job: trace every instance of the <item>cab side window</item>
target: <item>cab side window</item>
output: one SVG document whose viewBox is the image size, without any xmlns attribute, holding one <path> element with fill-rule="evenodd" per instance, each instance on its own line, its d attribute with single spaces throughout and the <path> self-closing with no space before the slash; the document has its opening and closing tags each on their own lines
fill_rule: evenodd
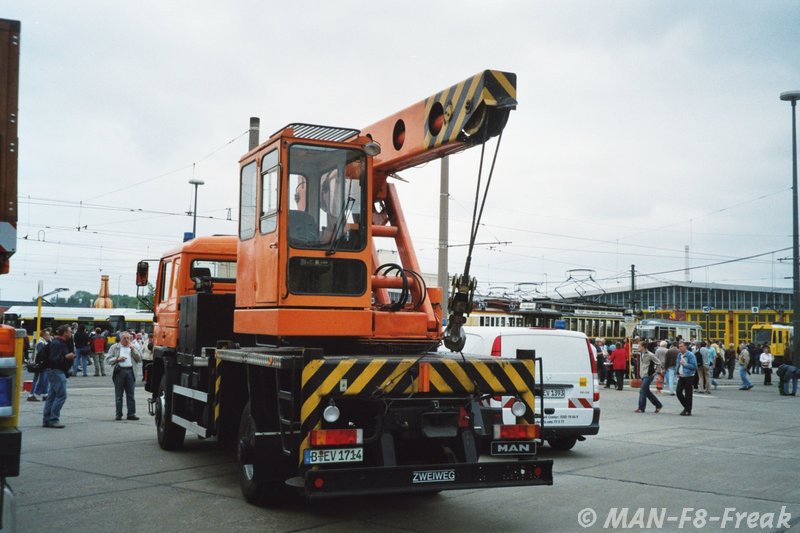
<svg viewBox="0 0 800 533">
<path fill-rule="evenodd" d="M 269 233 L 275 231 L 277 224 L 278 198 L 279 184 L 279 175 L 278 154 L 277 150 L 273 150 L 262 159 L 261 182 L 261 200 L 260 229 L 261 233 Z"/>
<path fill-rule="evenodd" d="M 164 260 L 161 264 L 159 276 L 159 286 L 157 291 L 158 295 L 158 303 L 162 302 L 167 299 L 167 297 L 172 277 L 172 262 L 170 258 L 169 260 Z"/>
<path fill-rule="evenodd" d="M 257 183 L 256 179 L 257 171 L 256 162 L 254 161 L 245 166 L 241 171 L 240 186 L 240 208 L 239 235 L 241 240 L 245 240 L 253 237 L 255 233 L 256 211 L 256 202 L 257 194 L 256 189 Z"/>
</svg>

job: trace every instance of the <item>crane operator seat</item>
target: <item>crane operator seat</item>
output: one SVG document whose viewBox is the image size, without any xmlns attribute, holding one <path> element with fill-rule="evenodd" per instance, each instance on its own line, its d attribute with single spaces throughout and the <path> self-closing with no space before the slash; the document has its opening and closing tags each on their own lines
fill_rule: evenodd
<svg viewBox="0 0 800 533">
<path fill-rule="evenodd" d="M 288 215 L 288 224 L 289 244 L 293 246 L 297 245 L 301 246 L 319 243 L 319 232 L 317 224 L 313 216 L 303 211 L 297 210 L 289 210 Z"/>
</svg>

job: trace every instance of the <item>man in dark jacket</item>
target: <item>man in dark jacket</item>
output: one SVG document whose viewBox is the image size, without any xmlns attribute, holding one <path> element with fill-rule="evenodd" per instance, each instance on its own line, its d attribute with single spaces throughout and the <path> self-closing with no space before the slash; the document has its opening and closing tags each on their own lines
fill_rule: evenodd
<svg viewBox="0 0 800 533">
<path fill-rule="evenodd" d="M 60 421 L 60 412 L 67 398 L 67 379 L 75 353 L 69 348 L 69 341 L 73 335 L 70 326 L 62 325 L 56 331 L 56 337 L 48 344 L 47 377 L 49 385 L 49 390 L 43 413 L 43 427 L 54 428 L 62 428 L 65 426 Z"/>
<path fill-rule="evenodd" d="M 798 368 L 789 364 L 782 364 L 777 370 L 777 374 L 779 378 L 779 395 L 796 395 L 798 379 Z M 793 388 L 792 393 L 789 393 L 788 388 L 789 380 L 792 380 Z"/>
<path fill-rule="evenodd" d="M 87 363 L 90 350 L 89 345 L 90 337 L 86 330 L 86 327 L 81 323 L 74 334 L 73 338 L 76 356 L 73 362 L 73 375 L 77 376 L 80 369 L 82 369 L 83 375 L 85 378 L 87 375 Z"/>
</svg>

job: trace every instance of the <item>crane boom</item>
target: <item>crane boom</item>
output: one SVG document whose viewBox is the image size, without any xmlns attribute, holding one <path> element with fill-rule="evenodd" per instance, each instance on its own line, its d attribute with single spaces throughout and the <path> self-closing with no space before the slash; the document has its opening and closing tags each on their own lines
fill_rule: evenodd
<svg viewBox="0 0 800 533">
<path fill-rule="evenodd" d="M 494 70 L 485 70 L 408 107 L 401 111 L 363 129 L 362 134 L 370 137 L 381 145 L 382 152 L 374 158 L 373 167 L 376 172 L 388 174 L 430 161 L 483 142 L 501 132 L 505 125 L 510 111 L 516 107 L 516 74 Z"/>
</svg>

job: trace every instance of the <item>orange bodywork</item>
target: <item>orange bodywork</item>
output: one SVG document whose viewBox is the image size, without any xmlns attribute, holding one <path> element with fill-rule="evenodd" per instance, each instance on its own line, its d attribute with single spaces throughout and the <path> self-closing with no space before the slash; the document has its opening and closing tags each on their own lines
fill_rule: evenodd
<svg viewBox="0 0 800 533">
<path fill-rule="evenodd" d="M 156 301 L 158 317 L 157 343 L 174 347 L 177 336 L 177 297 L 192 292 L 187 262 L 199 257 L 236 258 L 237 264 L 235 291 L 234 332 L 274 338 L 350 339 L 354 345 L 383 343 L 430 348 L 441 339 L 441 289 L 425 287 L 419 265 L 395 187 L 386 181 L 392 173 L 466 148 L 500 132 L 511 110 L 516 105 L 515 74 L 486 70 L 360 131 L 305 124 L 290 124 L 240 158 L 240 224 L 238 237 L 200 237 L 165 256 L 160 267 Z M 401 265 L 379 265 L 377 239 L 392 239 Z M 233 286 L 215 286 L 215 291 L 233 290 Z M 337 346 L 347 346 L 344 339 Z"/>
<path fill-rule="evenodd" d="M 393 173 L 484 141 L 502 130 L 509 112 L 516 104 L 515 74 L 487 70 L 452 86 L 360 131 L 303 124 L 289 125 L 240 159 L 240 234 L 234 331 L 271 337 L 352 338 L 356 342 L 400 343 L 418 341 L 438 342 L 441 338 L 441 289 L 424 287 L 419 266 L 397 192 L 386 180 Z M 392 239 L 402 265 L 389 270 L 379 269 L 376 239 Z M 365 156 L 373 143 L 380 145 L 379 155 Z M 346 235 L 352 247 L 336 245 Z M 358 193 L 349 192 L 358 178 Z M 309 234 L 297 245 L 300 233 Z"/>
</svg>

